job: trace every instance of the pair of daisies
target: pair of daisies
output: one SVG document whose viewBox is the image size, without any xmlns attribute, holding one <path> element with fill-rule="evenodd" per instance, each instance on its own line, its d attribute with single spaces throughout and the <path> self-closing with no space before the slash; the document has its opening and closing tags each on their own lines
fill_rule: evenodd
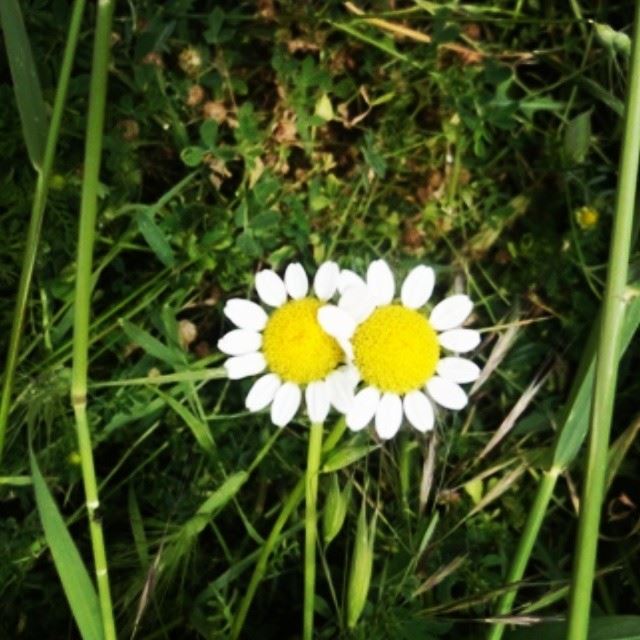
<svg viewBox="0 0 640 640">
<path fill-rule="evenodd" d="M 335 262 L 322 263 L 315 274 L 312 293 L 306 272 L 299 263 L 289 264 L 282 278 L 272 270 L 261 270 L 255 276 L 255 288 L 260 299 L 269 310 L 250 300 L 232 299 L 225 304 L 224 313 L 237 328 L 223 336 L 217 346 L 229 356 L 224 365 L 230 380 L 260 375 L 249 391 L 246 400 L 246 408 L 254 413 L 270 407 L 271 422 L 282 428 L 294 418 L 304 399 L 311 422 L 323 422 L 332 407 L 345 415 L 348 427 L 357 432 L 373 422 L 380 438 L 388 439 L 396 434 L 404 419 L 420 432 L 432 430 L 434 423 L 434 403 L 446 409 L 459 410 L 466 406 L 468 397 L 460 385 L 476 380 L 481 371 L 475 363 L 459 355 L 473 350 L 480 343 L 480 333 L 462 326 L 472 311 L 472 302 L 467 295 L 453 295 L 436 304 L 427 316 L 425 308 L 431 298 L 435 282 L 434 269 L 423 265 L 413 268 L 403 282 L 397 300 L 394 274 L 383 259 L 370 263 L 365 279 L 350 270 L 341 270 Z"/>
</svg>

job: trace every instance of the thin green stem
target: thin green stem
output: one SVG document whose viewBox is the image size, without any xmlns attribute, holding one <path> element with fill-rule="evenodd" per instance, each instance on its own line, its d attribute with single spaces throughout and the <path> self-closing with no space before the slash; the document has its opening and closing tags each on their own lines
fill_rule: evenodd
<svg viewBox="0 0 640 640">
<path fill-rule="evenodd" d="M 525 570 L 539 531 L 541 527 L 560 472 L 559 468 L 555 467 L 545 472 L 539 484 L 536 496 L 528 517 L 506 579 L 507 584 L 517 583 L 522 579 Z M 495 612 L 497 616 L 504 615 L 510 612 L 518 590 L 514 587 L 502 595 Z M 496 623 L 490 630 L 487 636 L 487 640 L 500 640 L 505 630 L 505 623 Z"/>
<path fill-rule="evenodd" d="M 319 468 L 320 468 L 323 427 L 323 423 L 312 423 L 310 427 L 307 462 L 305 495 L 306 499 L 305 528 L 304 594 L 303 640 L 313 640 L 316 564 L 317 518 L 317 501 Z"/>
<path fill-rule="evenodd" d="M 286 500 L 268 536 L 263 545 L 248 586 L 233 621 L 231 632 L 231 640 L 237 640 L 243 629 L 245 621 L 257 589 L 266 572 L 270 556 L 280 540 L 281 533 L 289 518 L 305 496 L 306 475 L 299 479 Z M 326 439 L 322 451 L 324 456 L 334 449 L 346 429 L 344 419 L 340 419 L 335 425 Z"/>
<path fill-rule="evenodd" d="M 101 521 L 97 513 L 100 505 L 93 456 L 91 436 L 87 415 L 87 389 L 90 313 L 92 286 L 92 268 L 97 202 L 108 72 L 109 50 L 114 4 L 113 0 L 101 0 L 98 4 L 90 89 L 78 243 L 74 308 L 73 357 L 71 389 L 71 399 L 76 420 L 77 434 L 96 576 L 105 640 L 115 640 L 116 636 L 108 573 L 108 567 Z"/>
<path fill-rule="evenodd" d="M 75 0 L 73 7 L 50 124 L 47 135 L 42 167 L 38 173 L 20 278 L 4 372 L 4 377 L 0 402 L 0 463 L 2 458 L 9 414 L 11 406 L 16 368 L 26 309 L 46 205 L 50 177 L 52 172 L 69 83 L 86 0 Z"/>
<path fill-rule="evenodd" d="M 637 41 L 640 36 L 640 2 L 636 2 L 634 24 L 633 46 L 630 60 L 629 83 L 617 197 L 610 249 L 609 267 L 603 302 L 603 311 L 598 348 L 594 390 L 591 412 L 589 446 L 582 494 L 575 560 L 571 586 L 567 640 L 585 640 L 588 633 L 601 507 L 603 503 L 608 449 L 618 370 L 617 363 L 618 346 L 620 342 L 625 304 L 624 295 L 627 281 L 640 148 L 640 48 Z"/>
</svg>

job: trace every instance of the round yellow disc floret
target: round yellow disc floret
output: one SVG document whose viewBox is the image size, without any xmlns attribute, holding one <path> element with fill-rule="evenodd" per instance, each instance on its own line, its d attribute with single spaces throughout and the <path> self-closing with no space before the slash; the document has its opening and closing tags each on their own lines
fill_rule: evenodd
<svg viewBox="0 0 640 640">
<path fill-rule="evenodd" d="M 393 304 L 377 308 L 357 329 L 352 339 L 355 363 L 364 382 L 382 391 L 402 394 L 421 388 L 434 374 L 440 355 L 440 350 L 436 332 L 425 317 L 416 311 L 398 304 Z"/>
<path fill-rule="evenodd" d="M 268 321 L 263 334 L 263 352 L 270 370 L 280 376 L 283 380 L 301 384 L 305 384 L 322 379 L 337 367 L 342 357 L 342 351 L 337 342 L 322 329 L 316 318 L 318 309 L 324 304 L 312 297 L 288 302 L 273 312 Z"/>
</svg>

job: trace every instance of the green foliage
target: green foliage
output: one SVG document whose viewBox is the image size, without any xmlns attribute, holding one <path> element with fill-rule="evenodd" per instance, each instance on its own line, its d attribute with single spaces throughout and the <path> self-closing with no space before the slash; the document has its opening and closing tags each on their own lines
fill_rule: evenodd
<svg viewBox="0 0 640 640">
<path fill-rule="evenodd" d="M 569 397 L 600 304 L 613 206 L 627 58 L 629 3 L 582 3 L 583 20 L 577 20 L 570 3 L 508 2 L 476 3 L 354 3 L 367 14 L 359 17 L 340 2 L 195 3 L 189 0 L 155 2 L 118 3 L 112 45 L 91 306 L 88 408 L 119 637 L 227 638 L 262 549 L 270 549 L 242 634 L 267 640 L 298 635 L 302 616 L 303 516 L 299 483 L 303 476 L 307 427 L 304 417 L 277 435 L 266 414 L 248 415 L 243 404 L 251 381 L 225 381 L 215 343 L 228 327 L 222 311 L 227 298 L 251 295 L 255 270 L 298 260 L 310 269 L 328 257 L 359 271 L 374 257 L 386 256 L 401 279 L 418 262 L 437 268 L 437 297 L 461 286 L 478 302 L 473 324 L 485 330 L 477 361 L 493 370 L 463 413 L 440 415 L 430 472 L 430 437 L 406 430 L 413 447 L 407 457 L 401 442 L 375 443 L 368 432 L 348 433 L 322 461 L 318 503 L 325 536 L 318 555 L 316 634 L 319 639 L 480 638 L 485 632 L 544 471 L 555 464 L 568 471 L 559 478 L 512 615 L 553 617 L 564 614 L 576 523 L 575 490 L 580 483 L 589 383 L 574 401 Z M 77 221 L 94 15 L 86 15 L 72 77 L 29 302 L 0 486 L 0 592 L 3 598 L 1 638 L 69 636 L 69 603 L 48 550 L 54 546 L 39 521 L 42 512 L 27 445 L 27 430 L 70 535 L 83 558 L 91 557 L 69 396 Z M 605 515 L 594 607 L 598 615 L 631 614 L 640 604 L 636 530 L 638 350 L 630 322 L 628 351 L 623 356 Z M 7 166 L 0 180 L 2 340 L 5 349 L 35 183 L 6 57 L 0 56 L 0 150 Z M 69 14 L 65 4 L 28 1 L 22 7 L 46 106 L 52 103 Z M 477 457 L 531 382 L 549 371 L 549 377 L 507 437 L 482 460 Z M 347 600 L 354 552 L 376 520 L 367 594 Z M 575 214 L 585 205 L 598 214 L 588 229 Z M 629 287 L 629 306 L 637 320 L 637 286 Z M 555 629 L 514 630 L 514 638 Z M 501 337 L 513 330 L 513 338 L 500 354 Z M 200 57 L 185 66 L 185 49 Z"/>
<path fill-rule="evenodd" d="M 94 586 L 76 546 L 41 473 L 34 454 L 30 453 L 31 472 L 38 512 L 47 543 L 50 549 L 58 574 L 77 625 L 84 640 L 99 640 L 103 637 L 99 604 Z"/>
<path fill-rule="evenodd" d="M 3 31 L 8 61 L 10 66 L 17 105 L 19 110 L 24 138 L 31 161 L 35 168 L 39 170 L 43 162 L 48 124 L 37 68 L 34 59 L 19 3 L 15 0 L 8 0 L 0 6 L 0 21 Z"/>
</svg>

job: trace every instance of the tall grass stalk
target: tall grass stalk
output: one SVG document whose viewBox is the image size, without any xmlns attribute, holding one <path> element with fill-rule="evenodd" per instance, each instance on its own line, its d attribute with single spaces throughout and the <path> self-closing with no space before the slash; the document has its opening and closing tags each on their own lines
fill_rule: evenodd
<svg viewBox="0 0 640 640">
<path fill-rule="evenodd" d="M 106 96 L 111 29 L 114 7 L 114 0 L 101 0 L 98 4 L 90 89 L 78 243 L 74 308 L 73 355 L 71 390 L 71 399 L 75 415 L 79 449 L 100 605 L 105 640 L 114 640 L 116 636 L 109 583 L 108 568 L 101 521 L 97 512 L 100 506 L 87 413 L 88 350 L 89 346 L 90 308 L 92 289 L 92 265 L 98 190 Z"/>
<path fill-rule="evenodd" d="M 85 0 L 75 0 L 73 7 L 50 123 L 47 133 L 42 165 L 38 172 L 27 237 L 6 360 L 0 405 L 0 463 L 2 458 L 9 414 L 11 407 L 15 374 L 26 309 L 42 227 L 47 198 L 49 183 L 53 166 L 75 53 L 85 6 Z"/>
<path fill-rule="evenodd" d="M 627 280 L 640 148 L 640 47 L 637 40 L 640 35 L 640 2 L 636 0 L 625 123 L 619 170 L 619 179 L 609 258 L 609 265 L 603 303 L 602 320 L 598 347 L 593 401 L 591 411 L 589 444 L 584 484 L 581 499 L 576 551 L 569 602 L 568 640 L 585 640 L 588 633 L 601 507 L 603 502 L 608 449 L 618 370 L 617 356 L 623 322 L 625 303 L 624 297 Z"/>
<path fill-rule="evenodd" d="M 304 592 L 303 640 L 313 640 L 316 564 L 318 476 L 320 467 L 323 427 L 323 423 L 312 423 L 310 427 L 307 462 L 305 494 L 306 500 L 305 527 Z"/>
<path fill-rule="evenodd" d="M 278 516 L 261 550 L 248 586 L 237 611 L 234 616 L 231 632 L 231 640 L 236 640 L 241 634 L 256 591 L 266 572 L 269 558 L 279 541 L 281 532 L 292 513 L 300 503 L 305 495 L 306 483 L 306 473 L 296 484 L 284 503 Z M 331 430 L 322 447 L 322 455 L 325 456 L 335 448 L 346 428 L 344 419 L 340 419 Z"/>
<path fill-rule="evenodd" d="M 503 593 L 496 608 L 494 616 L 504 616 L 511 611 L 518 589 L 517 585 L 522 579 L 538 535 L 544 521 L 558 478 L 571 464 L 577 456 L 586 437 L 596 364 L 596 349 L 600 332 L 601 313 L 592 328 L 562 417 L 553 448 L 551 466 L 545 470 L 540 478 L 536 495 L 507 575 L 507 583 L 511 584 L 511 588 Z M 640 298 L 629 296 L 626 307 L 621 341 L 617 355 L 618 361 L 628 347 L 640 324 Z M 487 636 L 487 640 L 501 640 L 505 629 L 505 622 L 496 619 Z M 637 285 L 633 282 L 629 287 L 629 293 Z"/>
<path fill-rule="evenodd" d="M 523 532 L 512 560 L 506 580 L 507 584 L 515 583 L 522 579 L 525 570 L 540 529 L 547 511 L 548 505 L 554 490 L 560 469 L 554 466 L 550 471 L 545 471 L 539 484 L 535 499 L 528 516 Z M 503 615 L 510 612 L 518 590 L 514 588 L 505 593 L 501 598 L 496 609 L 495 615 Z M 487 640 L 500 640 L 505 630 L 505 624 L 494 624 L 487 635 Z"/>
</svg>

